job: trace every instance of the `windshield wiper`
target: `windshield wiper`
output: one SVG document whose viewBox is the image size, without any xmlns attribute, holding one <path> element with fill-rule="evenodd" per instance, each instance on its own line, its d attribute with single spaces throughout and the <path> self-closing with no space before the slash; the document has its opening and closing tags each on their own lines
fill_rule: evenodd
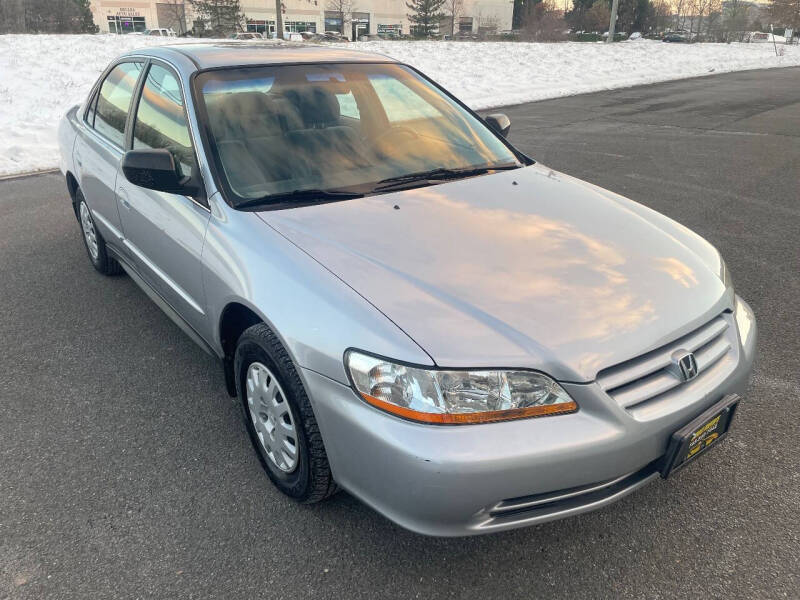
<svg viewBox="0 0 800 600">
<path fill-rule="evenodd" d="M 298 189 L 287 192 L 272 194 L 240 203 L 235 208 L 242 209 L 268 205 L 277 205 L 291 203 L 301 203 L 305 204 L 309 203 L 326 202 L 359 198 L 364 197 L 363 193 L 341 190 L 305 189 Z"/>
<path fill-rule="evenodd" d="M 408 174 L 389 178 L 379 181 L 372 192 L 376 192 L 387 191 L 393 188 L 403 186 L 410 183 L 432 181 L 437 181 L 458 179 L 485 174 L 493 171 L 510 170 L 519 168 L 523 165 L 515 164 L 506 164 L 493 166 L 476 168 L 463 168 L 457 169 L 439 168 L 428 171 Z"/>
</svg>

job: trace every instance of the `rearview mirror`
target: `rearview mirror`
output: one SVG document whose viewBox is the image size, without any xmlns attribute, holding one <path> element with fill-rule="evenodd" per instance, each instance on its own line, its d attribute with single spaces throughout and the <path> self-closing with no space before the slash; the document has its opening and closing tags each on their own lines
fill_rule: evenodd
<svg viewBox="0 0 800 600">
<path fill-rule="evenodd" d="M 492 128 L 503 136 L 506 137 L 510 130 L 511 123 L 509 117 L 502 113 L 496 113 L 485 116 L 485 120 Z"/>
<path fill-rule="evenodd" d="M 167 149 L 144 149 L 142 150 L 131 150 L 125 153 L 122 162 L 122 170 L 127 180 L 137 186 L 163 192 L 181 194 L 192 196 L 197 194 L 199 190 L 197 186 L 191 184 L 191 177 L 180 175 L 176 166 L 174 158 Z"/>
</svg>

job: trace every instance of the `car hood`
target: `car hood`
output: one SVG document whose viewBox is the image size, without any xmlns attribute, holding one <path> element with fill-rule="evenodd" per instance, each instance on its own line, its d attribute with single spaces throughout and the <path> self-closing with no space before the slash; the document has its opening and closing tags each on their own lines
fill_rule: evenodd
<svg viewBox="0 0 800 600">
<path fill-rule="evenodd" d="M 540 369 L 563 381 L 592 382 L 599 370 L 643 353 L 688 332 L 725 309 L 730 300 L 719 276 L 719 258 L 713 247 L 670 220 L 628 200 L 539 165 L 522 169 L 349 201 L 258 213 L 260 218 L 348 284 L 415 340 L 440 367 L 520 367 Z"/>
</svg>

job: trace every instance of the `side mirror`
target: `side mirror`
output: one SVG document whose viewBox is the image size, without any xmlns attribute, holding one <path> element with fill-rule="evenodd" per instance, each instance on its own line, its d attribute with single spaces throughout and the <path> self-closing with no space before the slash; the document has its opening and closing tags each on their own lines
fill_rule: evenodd
<svg viewBox="0 0 800 600">
<path fill-rule="evenodd" d="M 502 113 L 496 113 L 485 116 L 485 120 L 488 124 L 492 128 L 506 138 L 510 130 L 511 124 L 509 117 Z"/>
<path fill-rule="evenodd" d="M 193 196 L 199 192 L 198 186 L 192 185 L 191 177 L 179 175 L 174 158 L 167 149 L 144 149 L 142 150 L 131 150 L 125 153 L 122 162 L 122 170 L 127 180 L 137 186 L 158 191 Z"/>
</svg>

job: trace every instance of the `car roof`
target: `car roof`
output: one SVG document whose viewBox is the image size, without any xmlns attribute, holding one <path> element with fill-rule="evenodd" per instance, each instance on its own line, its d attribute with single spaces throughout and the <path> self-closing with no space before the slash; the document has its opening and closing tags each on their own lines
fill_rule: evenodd
<svg viewBox="0 0 800 600">
<path fill-rule="evenodd" d="M 223 42 L 166 45 L 137 50 L 131 54 L 146 55 L 166 59 L 180 55 L 189 58 L 199 70 L 233 66 L 271 65 L 276 64 L 358 62 L 396 62 L 395 60 L 380 54 L 314 45 L 305 45 L 297 43 L 267 42 L 261 44 L 245 43 L 232 40 Z"/>
</svg>

